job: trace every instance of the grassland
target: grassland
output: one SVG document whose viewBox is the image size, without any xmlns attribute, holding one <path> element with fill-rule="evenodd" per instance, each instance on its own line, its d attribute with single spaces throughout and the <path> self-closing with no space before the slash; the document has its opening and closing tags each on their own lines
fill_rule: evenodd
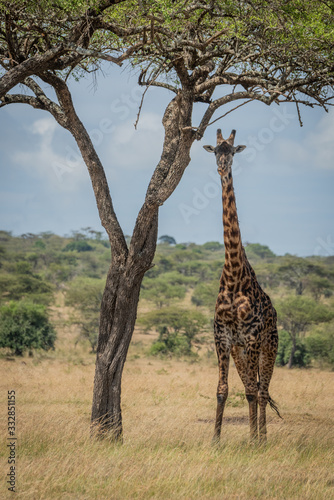
<svg viewBox="0 0 334 500">
<path fill-rule="evenodd" d="M 19 499 L 116 499 L 328 499 L 334 496 L 333 446 L 334 442 L 334 402 L 333 391 L 334 373 L 325 371 L 276 368 L 271 387 L 272 397 L 279 402 L 284 422 L 268 409 L 268 444 L 262 448 L 248 445 L 247 406 L 240 381 L 232 365 L 230 376 L 230 395 L 226 411 L 221 445 L 217 448 L 211 446 L 217 378 L 216 359 L 208 357 L 193 363 L 173 360 L 157 360 L 144 355 L 147 337 L 136 333 L 124 371 L 122 400 L 124 428 L 124 444 L 116 446 L 107 442 L 95 442 L 88 436 L 95 358 L 86 350 L 70 341 L 75 332 L 65 328 L 59 338 L 56 352 L 46 358 L 0 359 L 1 415 L 5 418 L 7 389 L 15 389 L 17 400 L 17 492 L 15 497 Z M 2 417 L 3 430 L 1 434 L 2 478 L 0 498 L 9 498 L 13 495 L 6 491 L 5 476 L 8 472 L 5 421 Z"/>
</svg>

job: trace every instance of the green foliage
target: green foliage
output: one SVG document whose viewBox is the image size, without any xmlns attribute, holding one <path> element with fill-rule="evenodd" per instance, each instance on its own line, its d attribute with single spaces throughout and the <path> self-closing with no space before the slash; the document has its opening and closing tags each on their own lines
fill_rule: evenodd
<svg viewBox="0 0 334 500">
<path fill-rule="evenodd" d="M 22 301 L 20 302 L 11 302 L 7 305 L 3 305 L 0 309 L 0 347 L 9 349 L 16 355 L 21 355 L 28 350 L 39 349 L 48 350 L 54 347 L 56 336 L 55 330 L 50 323 L 44 306 Z"/>
<path fill-rule="evenodd" d="M 101 234 L 88 227 L 72 233 L 70 237 L 60 237 L 49 232 L 34 235 L 29 233 L 17 238 L 6 232 L 0 231 L 0 303 L 4 304 L 10 300 L 19 301 L 24 298 L 37 304 L 48 304 L 56 290 L 65 290 L 66 304 L 73 307 L 72 322 L 79 326 L 81 339 L 89 342 L 92 350 L 96 350 L 100 306 L 106 273 L 110 263 L 110 249 L 105 247 Z M 334 286 L 334 257 L 317 257 L 301 258 L 289 255 L 276 257 L 266 246 L 253 244 L 245 248 L 261 285 L 267 288 L 277 307 L 279 323 L 290 336 L 290 341 L 281 340 L 278 362 L 282 364 L 288 363 L 293 342 L 296 350 L 293 356 L 293 365 L 306 366 L 310 364 L 325 367 L 332 367 L 332 314 L 329 305 L 332 300 L 330 296 Z M 158 244 L 153 267 L 146 274 L 142 284 L 141 297 L 149 301 L 152 307 L 161 307 L 156 313 L 160 316 L 167 307 L 185 299 L 185 295 L 190 296 L 193 304 L 207 310 L 212 317 L 219 288 L 219 281 L 224 259 L 224 247 L 214 241 L 203 245 L 188 244 Z M 186 352 L 190 345 L 182 333 L 169 326 L 167 348 L 165 340 L 151 348 L 168 352 L 171 345 L 175 352 Z M 93 250 L 84 252 L 63 250 L 72 241 L 88 243 Z M 302 282 L 302 296 L 291 295 L 291 288 L 296 289 L 298 282 Z M 42 242 L 44 246 L 36 245 L 36 242 Z"/>
<path fill-rule="evenodd" d="M 334 311 L 326 305 L 316 302 L 309 297 L 299 296 L 291 296 L 274 303 L 278 313 L 278 320 L 285 330 L 292 334 L 292 335 L 304 332 L 307 326 L 313 323 L 321 323 L 330 321 L 334 315 Z"/>
<path fill-rule="evenodd" d="M 322 276 L 318 274 L 308 274 L 306 282 L 306 289 L 310 291 L 315 300 L 320 300 L 321 296 L 330 297 L 333 293 L 334 287 L 332 282 L 326 277 Z"/>
<path fill-rule="evenodd" d="M 41 249 L 45 249 L 46 247 L 46 246 L 45 242 L 41 240 L 37 240 L 34 244 L 34 246 Z"/>
<path fill-rule="evenodd" d="M 305 296 L 297 295 L 279 301 L 275 304 L 278 314 L 278 321 L 288 333 L 290 342 L 289 344 L 282 340 L 284 348 L 282 346 L 283 352 L 280 356 L 280 363 L 286 362 L 286 357 L 289 351 L 289 356 L 288 364 L 290 369 L 293 365 L 304 366 L 310 361 L 306 356 L 307 352 L 305 343 L 301 338 L 305 333 L 307 327 L 314 323 L 324 323 L 328 322 L 334 317 L 334 313 L 332 309 L 325 305 L 317 302 Z"/>
<path fill-rule="evenodd" d="M 91 347 L 93 353 L 96 351 L 98 337 L 99 323 L 99 316 L 105 281 L 98 279 L 80 277 L 73 280 L 66 292 L 66 297 L 65 301 L 66 305 L 74 307 L 76 309 L 76 313 L 74 323 L 78 324 L 80 328 L 80 339 L 88 341 Z"/>
<path fill-rule="evenodd" d="M 195 288 L 193 292 L 191 300 L 195 305 L 208 307 L 208 308 L 213 311 L 216 301 L 219 290 L 219 282 L 215 280 L 205 283 L 199 283 Z"/>
<path fill-rule="evenodd" d="M 257 257 L 261 258 L 262 259 L 267 259 L 274 258 L 275 254 L 271 251 L 269 247 L 265 245 L 261 245 L 256 243 L 257 244 L 248 244 L 245 248 L 248 258 Z"/>
<path fill-rule="evenodd" d="M 83 240 L 76 240 L 78 241 L 73 241 L 67 244 L 65 248 L 64 249 L 65 253 L 67 251 L 71 251 L 84 252 L 91 251 L 94 249 L 93 248 L 87 241 Z"/>
<path fill-rule="evenodd" d="M 322 367 L 328 365 L 334 370 L 334 323 L 333 321 L 324 325 L 318 325 L 312 329 L 309 335 L 305 339 L 305 343 L 308 350 L 312 359 Z"/>
<path fill-rule="evenodd" d="M 207 324 L 207 320 L 205 316 L 197 311 L 192 311 L 175 308 L 170 307 L 148 313 L 139 318 L 138 323 L 144 327 L 145 331 L 156 330 L 159 334 L 158 340 L 154 342 L 150 350 L 150 354 L 154 355 L 161 354 L 165 355 L 170 354 L 178 356 L 186 356 L 193 355 L 192 344 L 198 334 Z"/>
<path fill-rule="evenodd" d="M 165 305 L 169 305 L 173 300 L 185 298 L 186 288 L 182 283 L 182 276 L 176 273 L 165 273 L 165 274 L 154 279 L 147 279 L 143 281 L 142 286 L 141 297 L 152 302 L 161 308 Z M 172 274 L 172 278 L 169 278 Z"/>
<path fill-rule="evenodd" d="M 293 345 L 292 343 L 291 336 L 284 330 L 279 331 L 279 343 L 276 361 L 277 366 L 284 366 L 288 364 L 291 354 Z M 296 341 L 296 347 L 293 356 L 292 365 L 298 367 L 306 367 L 310 365 L 311 359 L 311 354 L 304 341 L 298 338 Z"/>
<path fill-rule="evenodd" d="M 0 302 L 7 300 L 19 300 L 28 297 L 31 302 L 48 304 L 51 299 L 52 287 L 38 274 L 33 273 L 29 262 L 23 261 L 19 261 L 6 271 L 0 274 Z"/>
<path fill-rule="evenodd" d="M 164 243 L 170 245 L 174 245 L 176 244 L 176 240 L 172 237 L 168 235 L 164 235 L 160 237 L 159 238 L 160 243 Z"/>
<path fill-rule="evenodd" d="M 210 241 L 212 242 L 207 242 L 202 245 L 203 249 L 211 251 L 219 251 L 223 252 L 224 246 L 224 245 L 220 243 L 215 241 Z"/>
</svg>

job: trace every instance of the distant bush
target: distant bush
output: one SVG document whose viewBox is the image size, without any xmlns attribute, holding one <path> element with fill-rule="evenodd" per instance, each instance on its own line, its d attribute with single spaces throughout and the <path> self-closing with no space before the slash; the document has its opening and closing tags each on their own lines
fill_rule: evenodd
<svg viewBox="0 0 334 500">
<path fill-rule="evenodd" d="M 36 240 L 38 241 L 35 241 L 34 245 L 36 248 L 45 249 L 46 247 L 46 246 L 45 242 L 41 240 Z"/>
<path fill-rule="evenodd" d="M 216 302 L 217 297 L 219 290 L 219 283 L 215 280 L 213 281 L 203 283 L 199 283 L 195 288 L 191 299 L 192 303 L 198 306 L 205 306 L 213 310 Z"/>
<path fill-rule="evenodd" d="M 279 333 L 279 343 L 277 356 L 276 361 L 276 365 L 281 366 L 286 366 L 289 362 L 293 346 L 293 344 L 289 333 L 282 329 Z M 296 339 L 296 346 L 295 350 L 293 354 L 293 366 L 302 368 L 310 365 L 311 360 L 311 356 L 303 339 Z"/>
<path fill-rule="evenodd" d="M 170 245 L 176 245 L 176 240 L 172 237 L 168 235 L 164 235 L 158 238 L 158 239 L 160 243 L 164 243 Z"/>
<path fill-rule="evenodd" d="M 141 317 L 137 322 L 144 327 L 146 331 L 154 330 L 158 331 L 159 335 L 158 339 L 152 345 L 150 351 L 151 356 L 160 354 L 165 355 L 188 356 L 194 355 L 192 349 L 192 345 L 200 331 L 204 328 L 207 323 L 207 318 L 201 313 L 197 311 L 191 311 L 171 307 L 148 313 Z"/>
<path fill-rule="evenodd" d="M 309 336 L 305 338 L 305 343 L 312 359 L 320 366 L 327 365 L 334 369 L 334 321 L 325 325 L 318 325 L 311 331 Z"/>
<path fill-rule="evenodd" d="M 211 241 L 203 244 L 202 247 L 207 250 L 214 251 L 220 251 L 224 249 L 224 245 L 216 241 Z"/>
<path fill-rule="evenodd" d="M 246 249 L 245 248 L 248 257 L 252 257 L 252 254 L 257 256 L 261 258 L 262 259 L 271 258 L 275 257 L 274 251 L 273 253 L 268 246 L 259 244 L 258 243 L 254 243 L 252 244 L 247 244 Z"/>
<path fill-rule="evenodd" d="M 182 276 L 175 272 L 160 274 L 157 278 L 151 279 L 145 279 L 142 284 L 141 297 L 153 302 L 160 308 L 164 306 L 169 305 L 171 301 L 184 298 L 186 293 L 186 287 L 174 281 L 179 277 L 179 281 L 182 281 Z M 172 280 L 173 284 L 170 284 Z"/>
<path fill-rule="evenodd" d="M 63 251 L 71 251 L 84 252 L 91 251 L 94 249 L 93 248 L 87 241 L 81 240 L 76 240 L 78 241 L 74 241 L 67 244 Z"/>
<path fill-rule="evenodd" d="M 97 347 L 99 326 L 99 316 L 104 286 L 104 280 L 78 277 L 71 282 L 66 292 L 65 305 L 74 307 L 76 309 L 75 318 L 72 322 L 80 326 L 80 335 L 79 339 L 87 340 L 91 346 L 92 352 L 95 352 Z"/>
<path fill-rule="evenodd" d="M 43 305 L 24 302 L 12 302 L 0 308 L 0 348 L 9 348 L 14 355 L 22 355 L 26 350 L 40 349 L 47 350 L 54 348 L 54 344 L 56 337 L 56 333 L 49 321 L 47 313 Z"/>
<path fill-rule="evenodd" d="M 4 273 L 0 275 L 0 302 L 2 301 L 28 299 L 32 302 L 39 303 L 48 304 L 51 299 L 52 287 L 38 274 L 33 274 L 30 263 L 25 261 L 20 261 L 16 263 L 13 271 L 9 273 Z"/>
</svg>

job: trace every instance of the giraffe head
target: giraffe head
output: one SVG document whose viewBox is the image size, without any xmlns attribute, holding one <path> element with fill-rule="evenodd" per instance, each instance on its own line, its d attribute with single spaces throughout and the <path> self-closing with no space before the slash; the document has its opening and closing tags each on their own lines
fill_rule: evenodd
<svg viewBox="0 0 334 500">
<path fill-rule="evenodd" d="M 203 146 L 205 150 L 211 153 L 215 153 L 218 168 L 218 172 L 222 178 L 223 177 L 227 176 L 231 171 L 233 161 L 233 157 L 235 153 L 240 153 L 247 147 L 243 145 L 238 146 L 234 147 L 234 142 L 236 131 L 232 130 L 231 134 L 227 140 L 224 139 L 222 135 L 221 129 L 217 129 L 217 143 L 216 147 L 210 146 L 209 145 Z"/>
</svg>

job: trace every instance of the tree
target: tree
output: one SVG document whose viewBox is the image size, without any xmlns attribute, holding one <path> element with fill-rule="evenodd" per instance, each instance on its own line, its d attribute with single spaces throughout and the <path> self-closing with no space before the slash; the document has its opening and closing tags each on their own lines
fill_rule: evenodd
<svg viewBox="0 0 334 500">
<path fill-rule="evenodd" d="M 72 281 L 66 292 L 66 305 L 73 306 L 76 308 L 76 316 L 75 323 L 80 326 L 80 338 L 87 340 L 90 344 L 92 352 L 96 352 L 96 349 L 98 341 L 99 317 L 100 306 L 103 294 L 103 287 L 104 285 L 102 280 L 90 278 L 77 278 L 76 280 Z"/>
<path fill-rule="evenodd" d="M 184 299 L 186 292 L 186 287 L 181 283 L 183 282 L 182 277 L 177 282 L 172 280 L 173 276 L 177 275 L 177 273 L 166 273 L 162 275 L 152 279 L 145 279 L 142 286 L 142 297 L 153 302 L 160 308 L 165 305 L 169 305 L 171 301 L 178 299 Z"/>
<path fill-rule="evenodd" d="M 81 240 L 76 240 L 78 241 L 73 241 L 67 244 L 63 251 L 71 251 L 84 252 L 93 250 L 93 248 L 87 241 Z"/>
<path fill-rule="evenodd" d="M 201 312 L 180 309 L 171 307 L 165 308 L 159 311 L 154 311 L 147 313 L 139 320 L 139 324 L 145 327 L 145 332 L 154 329 L 159 332 L 159 337 L 152 345 L 150 352 L 154 355 L 163 354 L 161 355 L 172 354 L 179 356 L 188 356 L 193 354 L 192 349 L 192 345 L 198 333 L 204 328 L 207 323 L 206 317 Z"/>
<path fill-rule="evenodd" d="M 275 255 L 270 249 L 268 246 L 259 244 L 257 243 L 253 243 L 255 244 L 247 244 L 246 248 L 248 257 L 250 258 L 259 257 L 262 259 L 270 259 L 274 257 L 275 257 Z"/>
<path fill-rule="evenodd" d="M 48 350 L 54 347 L 54 343 L 56 338 L 56 334 L 53 327 L 50 323 L 44 306 L 37 304 L 22 302 L 11 302 L 7 305 L 3 305 L 0 309 L 0 348 L 8 348 L 16 355 L 22 355 L 26 350 L 39 349 Z"/>
<path fill-rule="evenodd" d="M 284 2 L 276 0 L 213 0 L 209 2 L 176 0 L 94 0 L 87 3 L 80 0 L 18 0 L 14 3 L 7 0 L 1 0 L 0 53 L 3 71 L 0 81 L 0 106 L 22 103 L 50 112 L 60 125 L 73 134 L 88 170 L 92 184 L 102 225 L 106 230 L 111 246 L 111 264 L 102 301 L 92 411 L 92 422 L 104 436 L 106 432 L 118 440 L 122 437 L 121 399 L 121 380 L 124 363 L 134 328 L 141 281 L 146 271 L 151 267 L 156 247 L 158 216 L 159 209 L 177 187 L 190 160 L 190 150 L 194 141 L 202 138 L 216 111 L 222 106 L 234 103 L 238 107 L 250 101 L 259 101 L 265 104 L 288 102 L 326 108 L 332 97 L 334 79 L 333 10 L 330 4 L 321 0 L 305 3 L 295 0 Z M 100 67 L 101 59 L 120 65 L 128 58 L 133 66 L 140 69 L 139 84 L 144 87 L 159 86 L 175 94 L 164 112 L 163 121 L 165 136 L 161 158 L 153 173 L 129 245 L 126 240 L 115 213 L 103 167 L 86 130 L 76 113 L 66 79 L 73 73 L 77 76 Z M 206 109 L 195 127 L 192 122 L 193 105 L 197 102 L 205 103 Z M 57 101 L 49 98 L 45 83 L 56 91 Z M 20 82 L 30 93 L 11 93 Z"/>
<path fill-rule="evenodd" d="M 288 333 L 292 342 L 292 346 L 288 363 L 288 368 L 292 368 L 294 361 L 294 357 L 297 349 L 298 341 L 301 335 L 305 333 L 306 328 L 313 323 L 322 323 L 330 321 L 333 317 L 333 313 L 331 309 L 323 304 L 317 302 L 307 297 L 298 295 L 296 296 L 292 296 L 275 303 L 278 315 L 278 322 Z"/>
<path fill-rule="evenodd" d="M 158 238 L 161 243 L 164 243 L 170 245 L 176 245 L 176 240 L 172 237 L 168 235 L 164 235 Z"/>
<path fill-rule="evenodd" d="M 284 366 L 288 364 L 291 356 L 293 345 L 290 334 L 284 330 L 279 330 L 279 343 L 276 361 L 277 366 Z M 311 359 L 311 355 L 305 343 L 304 339 L 298 338 L 297 337 L 294 349 L 293 358 L 293 366 L 302 368 L 307 367 L 310 363 Z"/>
<path fill-rule="evenodd" d="M 3 273 L 0 277 L 0 302 L 4 302 L 10 300 L 20 300 L 29 297 L 29 300 L 36 303 L 48 304 L 52 297 L 52 287 L 38 274 L 32 272 L 31 263 L 24 261 L 18 261 L 11 270 L 11 272 Z"/>
<path fill-rule="evenodd" d="M 332 321 L 323 325 L 317 325 L 313 328 L 308 337 L 306 337 L 305 342 L 310 354 L 314 360 L 318 361 L 321 366 L 325 363 L 329 365 L 333 371 L 334 365 L 334 322 Z"/>
<path fill-rule="evenodd" d="M 200 306 L 205 306 L 209 308 L 213 311 L 215 304 L 217 295 L 219 291 L 219 284 L 216 280 L 205 283 L 199 283 L 195 288 L 191 300 L 195 305 Z"/>
<path fill-rule="evenodd" d="M 332 295 L 334 287 L 330 280 L 326 277 L 315 274 L 310 274 L 307 278 L 306 286 L 310 291 L 315 300 L 320 300 L 321 296 L 329 297 Z"/>
</svg>

